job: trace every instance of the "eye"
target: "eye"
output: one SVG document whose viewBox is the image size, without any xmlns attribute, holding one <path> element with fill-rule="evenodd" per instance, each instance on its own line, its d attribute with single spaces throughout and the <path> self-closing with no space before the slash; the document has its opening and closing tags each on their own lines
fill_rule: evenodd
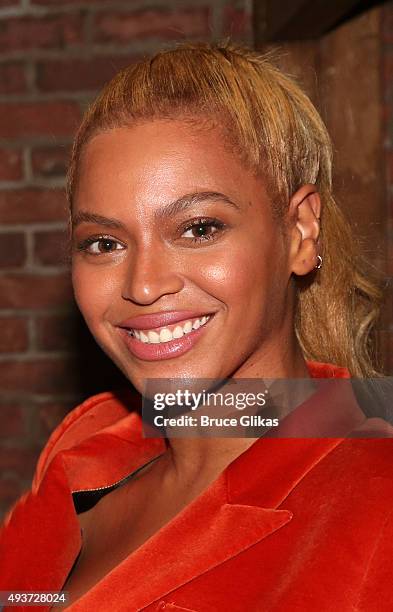
<svg viewBox="0 0 393 612">
<path fill-rule="evenodd" d="M 187 238 L 191 238 L 192 242 L 200 242 L 215 239 L 219 233 L 224 227 L 224 223 L 216 219 L 203 219 L 201 218 L 190 223 L 184 230 L 182 237 Z"/>
<path fill-rule="evenodd" d="M 77 250 L 93 255 L 97 255 L 108 254 L 118 251 L 122 250 L 126 247 L 117 240 L 109 236 L 93 236 L 84 240 L 77 245 Z"/>
</svg>

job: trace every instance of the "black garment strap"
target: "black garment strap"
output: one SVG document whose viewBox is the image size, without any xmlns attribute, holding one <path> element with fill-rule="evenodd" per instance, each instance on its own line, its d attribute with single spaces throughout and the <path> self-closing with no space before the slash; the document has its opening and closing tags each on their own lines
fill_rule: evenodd
<svg viewBox="0 0 393 612">
<path fill-rule="evenodd" d="M 111 485 L 93 489 L 89 489 L 72 492 L 73 501 L 76 512 L 78 514 L 85 512 L 95 506 L 100 499 L 115 489 L 123 485 L 134 477 L 144 468 L 158 459 L 163 454 L 160 454 L 135 470 L 131 473 L 127 475 L 119 481 Z"/>
</svg>

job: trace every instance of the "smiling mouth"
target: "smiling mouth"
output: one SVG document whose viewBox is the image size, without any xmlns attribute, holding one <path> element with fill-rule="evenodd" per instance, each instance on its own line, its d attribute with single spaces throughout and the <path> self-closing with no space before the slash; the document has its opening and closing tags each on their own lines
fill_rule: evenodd
<svg viewBox="0 0 393 612">
<path fill-rule="evenodd" d="M 127 329 L 127 334 L 145 344 L 163 344 L 182 337 L 189 334 L 194 331 L 207 324 L 208 322 L 214 315 L 209 314 L 198 318 L 189 319 L 170 325 L 163 326 L 158 328 L 142 330 L 140 329 Z"/>
</svg>

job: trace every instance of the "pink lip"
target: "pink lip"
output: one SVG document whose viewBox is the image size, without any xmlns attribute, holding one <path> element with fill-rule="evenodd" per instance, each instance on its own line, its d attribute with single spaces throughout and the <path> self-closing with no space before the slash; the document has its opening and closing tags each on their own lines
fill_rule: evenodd
<svg viewBox="0 0 393 612">
<path fill-rule="evenodd" d="M 198 341 L 203 334 L 206 327 L 209 326 L 210 320 L 203 326 L 185 335 L 181 338 L 172 340 L 165 343 L 144 343 L 134 337 L 129 335 L 126 329 L 119 330 L 128 349 L 135 357 L 148 361 L 164 360 L 180 356 L 189 351 Z M 188 319 L 190 317 L 188 312 Z"/>
<path fill-rule="evenodd" d="M 207 312 L 189 311 L 169 311 L 143 315 L 125 320 L 118 324 L 118 327 L 125 328 L 130 328 L 140 330 L 152 329 L 171 324 L 184 320 L 195 318 L 199 318 L 208 313 Z"/>
</svg>

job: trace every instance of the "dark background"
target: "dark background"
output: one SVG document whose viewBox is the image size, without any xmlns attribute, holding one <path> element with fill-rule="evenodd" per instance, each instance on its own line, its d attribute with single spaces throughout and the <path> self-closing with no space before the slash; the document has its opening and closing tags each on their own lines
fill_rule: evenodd
<svg viewBox="0 0 393 612">
<path fill-rule="evenodd" d="M 72 138 L 84 109 L 104 83 L 123 66 L 176 40 L 217 40 L 225 36 L 261 49 L 280 48 L 278 63 L 298 78 L 324 117 L 334 141 L 336 161 L 335 183 L 338 200 L 362 239 L 369 258 L 389 280 L 393 274 L 393 135 L 393 3 L 307 0 L 205 0 L 155 0 L 0 0 L 0 433 L 0 516 L 29 485 L 36 459 L 49 434 L 72 406 L 87 396 L 122 385 L 121 376 L 98 349 L 85 328 L 73 302 L 68 269 L 66 244 L 67 210 L 63 189 L 65 171 Z M 379 354 L 386 373 L 393 374 L 393 335 L 391 294 L 389 290 L 377 337 Z"/>
</svg>

